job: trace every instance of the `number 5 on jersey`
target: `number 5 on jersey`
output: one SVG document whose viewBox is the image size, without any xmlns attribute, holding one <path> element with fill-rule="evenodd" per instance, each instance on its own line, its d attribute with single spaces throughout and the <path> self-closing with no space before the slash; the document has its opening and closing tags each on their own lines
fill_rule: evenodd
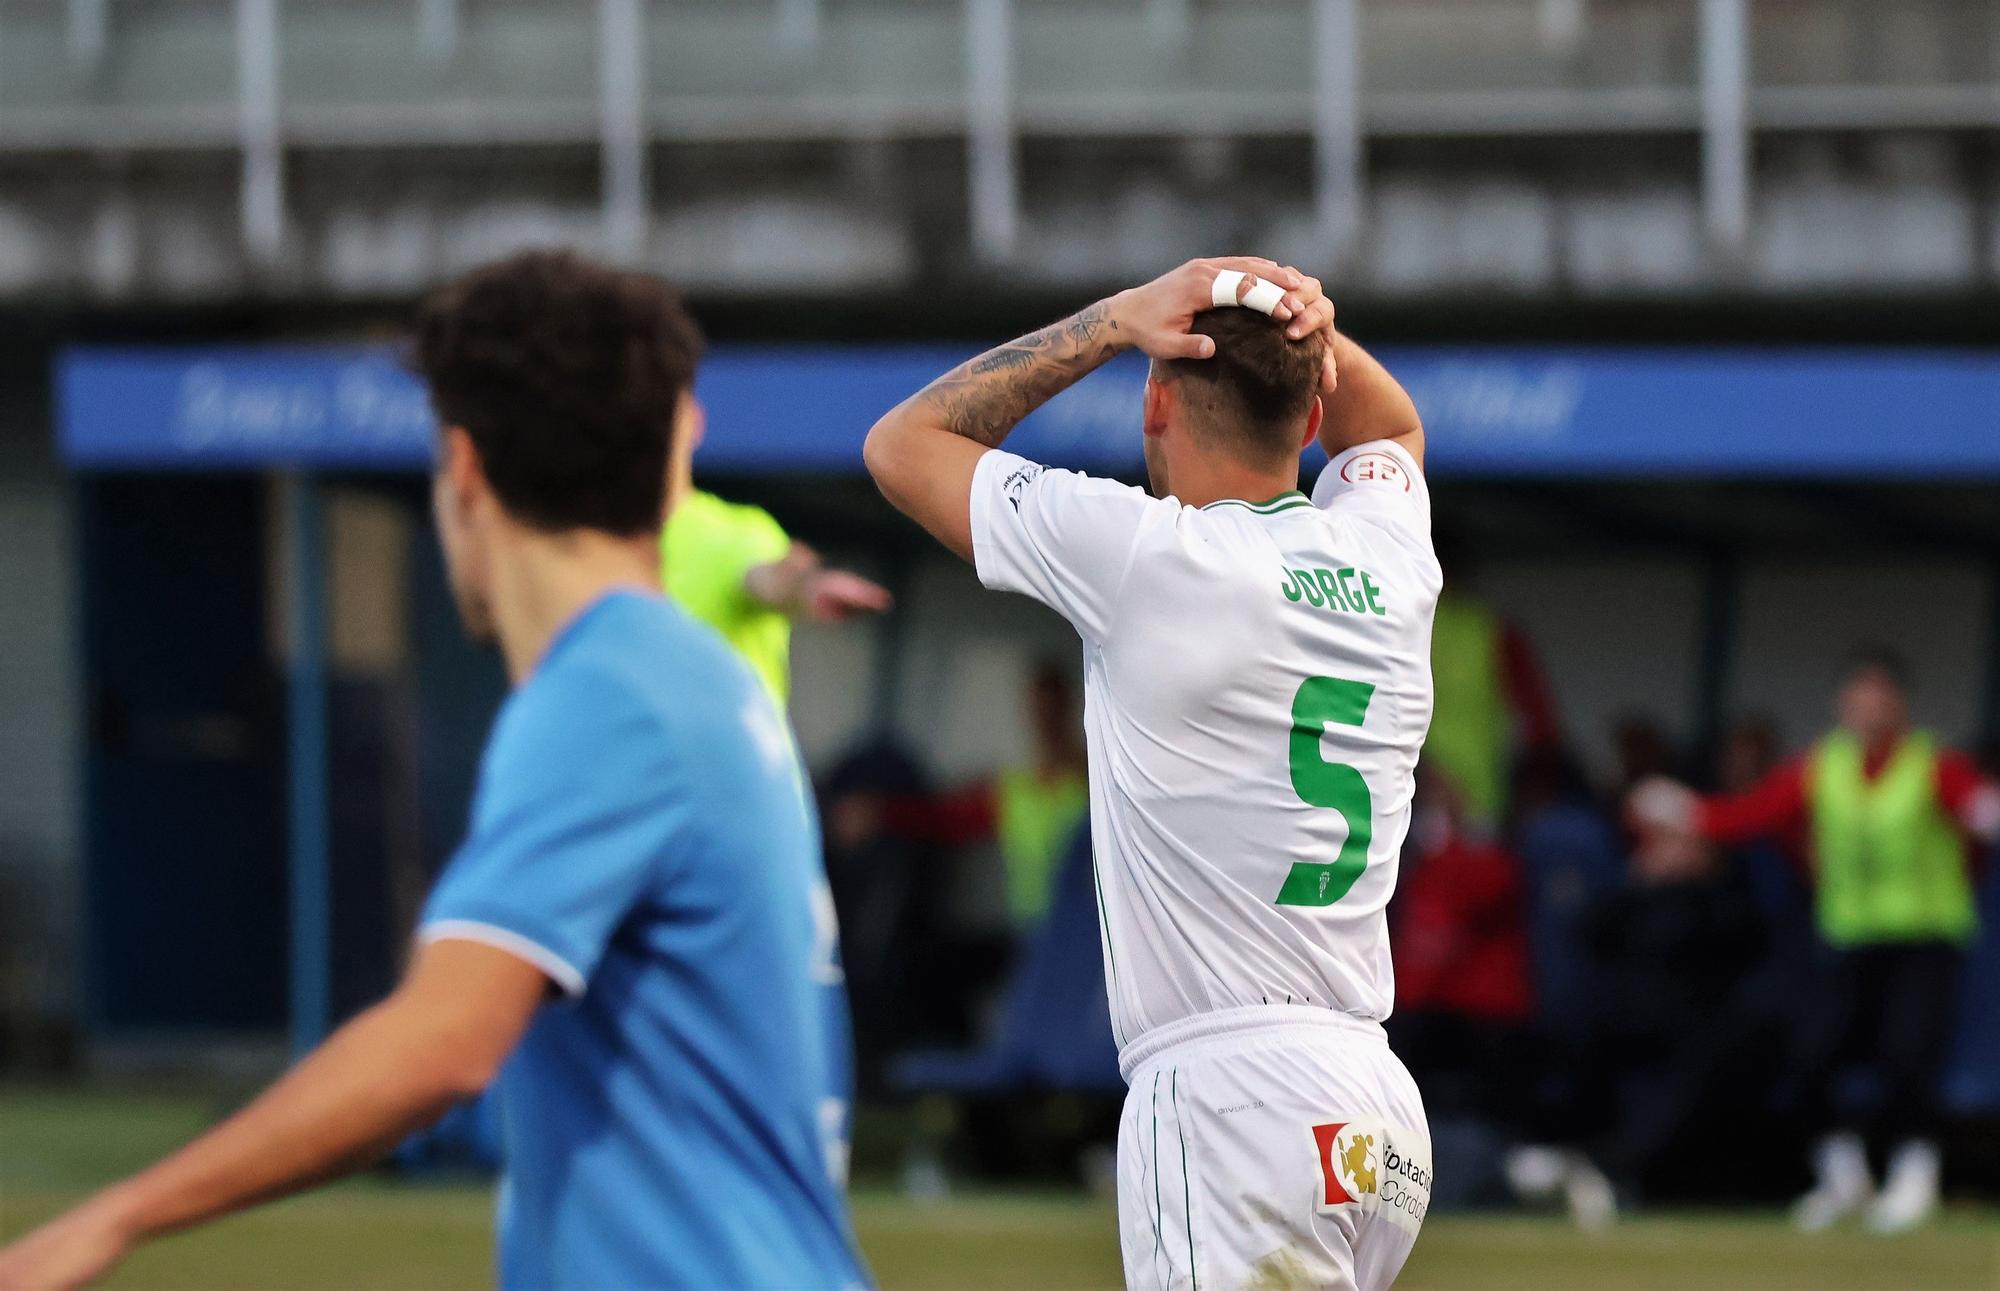
<svg viewBox="0 0 2000 1291">
<path fill-rule="evenodd" d="M 1334 904 L 1348 893 L 1363 871 L 1372 837 L 1372 795 L 1356 767 L 1325 761 L 1320 744 L 1328 724 L 1361 727 L 1375 689 L 1374 684 L 1328 677 L 1310 677 L 1302 683 L 1293 699 L 1289 751 L 1291 781 L 1301 800 L 1312 806 L 1337 810 L 1347 825 L 1347 836 L 1337 857 L 1330 863 L 1294 862 L 1276 900 L 1275 904 L 1319 907 Z"/>
</svg>

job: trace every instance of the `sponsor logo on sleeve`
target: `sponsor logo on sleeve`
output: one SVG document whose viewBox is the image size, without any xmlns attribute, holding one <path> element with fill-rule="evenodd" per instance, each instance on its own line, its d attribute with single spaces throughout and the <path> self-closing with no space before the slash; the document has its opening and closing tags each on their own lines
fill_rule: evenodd
<svg viewBox="0 0 2000 1291">
<path fill-rule="evenodd" d="M 1430 1201 L 1432 1178 L 1428 1147 L 1408 1133 L 1399 1134 L 1381 1122 L 1342 1122 L 1322 1123 L 1311 1127 L 1323 1189 L 1316 1209 L 1324 1213 L 1352 1206 L 1370 1214 L 1378 1214 L 1413 1233 L 1420 1227 Z"/>
<path fill-rule="evenodd" d="M 1342 481 L 1352 484 L 1367 484 L 1395 488 L 1408 493 L 1412 487 L 1407 470 L 1397 458 L 1386 452 L 1374 451 L 1361 453 L 1343 463 L 1340 473 Z"/>
<path fill-rule="evenodd" d="M 1003 482 L 1003 491 L 1016 511 L 1020 509 L 1022 496 L 1028 484 L 1044 472 L 1046 468 L 1039 464 L 1030 463 L 1018 467 L 1011 472 Z"/>
</svg>

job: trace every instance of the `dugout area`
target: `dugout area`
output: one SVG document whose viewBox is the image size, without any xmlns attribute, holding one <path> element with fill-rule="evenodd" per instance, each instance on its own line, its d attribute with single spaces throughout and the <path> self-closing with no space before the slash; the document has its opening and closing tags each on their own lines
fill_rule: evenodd
<svg viewBox="0 0 2000 1291">
<path fill-rule="evenodd" d="M 287 1032 L 296 1048 L 388 987 L 425 885 L 460 836 L 481 742 L 504 685 L 496 662 L 460 637 L 427 522 L 428 427 L 402 387 L 341 380 L 357 351 L 342 345 L 147 351 L 141 384 L 91 382 L 108 434 L 77 430 L 80 407 L 57 364 L 81 651 L 84 896 L 80 948 L 87 1048 L 100 1057 L 192 1053 L 224 1037 L 266 1049 Z M 1606 765 L 1609 727 L 1629 713 L 1649 714 L 1690 747 L 1710 745 L 1734 715 L 1770 713 L 1794 747 L 1818 730 L 1839 660 L 1858 641 L 1887 640 L 1914 662 L 1920 720 L 1969 745 L 2000 733 L 2000 454 L 1987 425 L 2000 380 L 1983 350 L 1797 351 L 1825 391 L 1788 410 L 1785 391 L 1731 384 L 1769 355 L 1755 350 L 1405 345 L 1389 361 L 1428 378 L 1438 521 L 1478 594 L 1532 635 L 1557 688 L 1568 739 L 1589 767 Z M 711 366 L 731 380 L 703 391 L 713 428 L 697 474 L 715 492 L 768 507 L 796 536 L 893 587 L 900 611 L 874 625 L 799 629 L 795 643 L 795 726 L 816 772 L 877 731 L 892 730 L 947 784 L 991 770 L 1024 747 L 1017 682 L 1033 659 L 1075 649 L 1067 627 L 1024 599 L 995 596 L 880 502 L 853 452 L 867 419 L 977 344 L 863 350 L 815 343 L 799 354 L 723 341 Z M 1130 365 L 1078 390 L 1080 408 L 1024 429 L 1024 450 L 1132 478 Z M 1952 1101 L 1970 1116 L 2000 1114 L 2000 971 L 1989 950 L 1969 999 Z M 1684 414 L 1645 402 L 1661 375 L 1702 389 L 1700 435 L 1662 433 Z M 317 423 L 272 391 L 324 389 L 334 414 Z M 257 378 L 222 405 L 207 382 L 219 371 Z M 1895 369 L 1894 397 L 1856 401 L 1851 392 Z M 201 398 L 235 411 L 187 431 Z M 1900 410 L 1891 431 L 1871 428 L 1885 401 Z M 802 417 L 798 390 L 831 390 Z M 1934 363 L 1953 370 L 1933 401 Z M 1653 372 L 1627 358 L 1687 365 Z"/>
</svg>

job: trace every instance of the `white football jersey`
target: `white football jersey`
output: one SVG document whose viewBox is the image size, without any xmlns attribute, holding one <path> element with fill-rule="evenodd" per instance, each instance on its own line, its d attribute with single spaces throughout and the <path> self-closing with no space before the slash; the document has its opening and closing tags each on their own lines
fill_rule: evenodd
<svg viewBox="0 0 2000 1291">
<path fill-rule="evenodd" d="M 1297 491 L 1264 502 L 1223 501 L 1198 509 L 1114 482 L 1041 466 L 1000 450 L 984 455 L 973 479 L 971 518 L 976 571 L 986 587 L 1028 594 L 1064 615 L 1083 639 L 1091 817 L 1106 970 L 1114 1029 L 1121 1046 L 1164 1024 L 1213 1011 L 1267 1003 L 1312 1004 L 1379 1021 L 1391 1011 L 1393 979 L 1385 916 L 1411 814 L 1415 766 L 1432 715 L 1431 633 L 1442 576 L 1432 547 L 1429 496 L 1420 469 L 1401 446 L 1379 441 L 1343 452 L 1324 472 L 1311 500 Z"/>
</svg>

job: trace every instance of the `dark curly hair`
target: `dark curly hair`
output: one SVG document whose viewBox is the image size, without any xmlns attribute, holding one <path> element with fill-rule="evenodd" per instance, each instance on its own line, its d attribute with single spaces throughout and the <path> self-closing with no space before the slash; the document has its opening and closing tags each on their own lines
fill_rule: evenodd
<svg viewBox="0 0 2000 1291">
<path fill-rule="evenodd" d="M 488 481 L 510 515 L 547 532 L 586 527 L 628 537 L 656 531 L 662 522 L 675 412 L 681 395 L 690 388 L 704 341 L 675 291 L 657 277 L 604 266 L 566 251 L 527 251 L 480 267 L 437 289 L 423 304 L 416 323 L 412 366 L 427 382 L 440 424 L 465 429 L 477 449 Z"/>
<path fill-rule="evenodd" d="M 1318 389 L 1325 346 L 1324 331 L 1296 341 L 1285 337 L 1283 324 L 1256 310 L 1225 306 L 1196 313 L 1191 331 L 1214 339 L 1216 352 L 1208 359 L 1171 360 L 1161 365 L 1168 377 L 1183 386 L 1182 403 L 1198 433 L 1256 466 L 1299 455 L 1297 432 Z"/>
</svg>

